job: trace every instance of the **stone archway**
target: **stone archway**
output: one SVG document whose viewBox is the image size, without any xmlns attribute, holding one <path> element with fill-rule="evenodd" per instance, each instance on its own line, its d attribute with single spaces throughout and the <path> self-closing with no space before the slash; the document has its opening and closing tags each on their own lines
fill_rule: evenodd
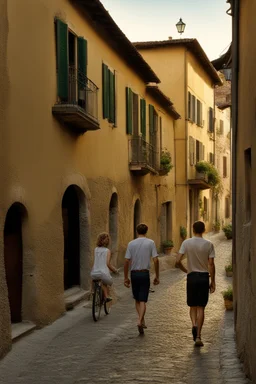
<svg viewBox="0 0 256 384">
<path fill-rule="evenodd" d="M 137 236 L 136 228 L 139 223 L 140 225 L 141 219 L 141 204 L 139 199 L 137 199 L 134 206 L 134 223 L 133 228 L 134 236 L 134 240 Z"/>
<path fill-rule="evenodd" d="M 26 207 L 19 203 L 14 203 L 9 209 L 6 216 L 4 231 L 4 257 L 6 277 L 10 309 L 11 321 L 13 323 L 17 323 L 22 321 L 22 301 L 23 279 L 23 251 L 22 228 L 23 222 L 27 215 Z"/>
<path fill-rule="evenodd" d="M 118 254 L 118 197 L 117 193 L 113 193 L 111 197 L 109 208 L 109 232 L 111 239 L 111 253 L 112 263 L 117 266 Z"/>
<path fill-rule="evenodd" d="M 70 185 L 66 190 L 63 196 L 62 203 L 63 232 L 64 234 L 64 289 L 66 290 L 76 286 L 80 286 L 85 289 L 89 287 L 89 275 L 90 245 L 89 222 L 89 213 L 88 213 L 86 200 L 84 192 L 77 185 Z"/>
</svg>

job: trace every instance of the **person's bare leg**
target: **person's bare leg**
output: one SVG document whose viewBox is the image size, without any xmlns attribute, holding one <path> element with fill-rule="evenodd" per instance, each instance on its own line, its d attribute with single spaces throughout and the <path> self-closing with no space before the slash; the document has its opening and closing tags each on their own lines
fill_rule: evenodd
<svg viewBox="0 0 256 384">
<path fill-rule="evenodd" d="M 201 337 L 201 331 L 203 326 L 204 320 L 204 312 L 205 308 L 203 307 L 197 307 L 197 328 L 198 326 L 197 333 L 197 337 Z"/>
<path fill-rule="evenodd" d="M 146 303 L 144 302 L 139 302 L 139 321 L 138 325 L 140 325 L 140 327 L 143 323 L 144 318 L 146 311 Z"/>
<path fill-rule="evenodd" d="M 197 308 L 199 307 L 190 307 L 190 317 L 192 322 L 192 326 L 194 327 L 198 325 L 197 322 Z"/>
<path fill-rule="evenodd" d="M 105 300 L 108 296 L 108 290 L 106 285 L 102 284 L 102 288 Z"/>
<path fill-rule="evenodd" d="M 139 323 L 140 309 L 140 302 L 139 301 L 135 301 L 135 304 L 136 310 L 138 314 L 138 325 Z"/>
</svg>

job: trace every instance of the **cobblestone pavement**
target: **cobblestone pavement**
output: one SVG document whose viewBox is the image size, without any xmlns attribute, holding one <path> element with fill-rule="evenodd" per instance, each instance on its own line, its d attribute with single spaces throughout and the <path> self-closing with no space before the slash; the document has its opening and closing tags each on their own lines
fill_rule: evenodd
<svg viewBox="0 0 256 384">
<path fill-rule="evenodd" d="M 206 318 L 202 336 L 205 346 L 201 348 L 195 348 L 192 340 L 191 329 L 185 295 L 186 276 L 179 270 L 173 269 L 161 274 L 161 283 L 150 296 L 146 318 L 148 327 L 144 336 L 139 336 L 137 332 L 135 309 L 130 290 L 126 290 L 121 284 L 122 276 L 117 281 L 117 289 L 120 297 L 109 316 L 103 316 L 97 324 L 92 321 L 90 308 L 80 307 L 68 313 L 53 324 L 35 332 L 15 343 L 12 350 L 0 363 L 0 383 L 9 384 L 85 384 L 114 383 L 118 384 L 141 383 L 210 384 L 229 383 L 242 384 L 247 383 L 236 355 L 233 328 L 233 312 L 225 312 L 221 292 L 230 282 L 230 278 L 225 277 L 224 265 L 231 259 L 231 242 L 225 240 L 222 235 L 210 237 L 215 244 L 217 252 L 217 291 L 210 298 L 206 311 Z"/>
</svg>

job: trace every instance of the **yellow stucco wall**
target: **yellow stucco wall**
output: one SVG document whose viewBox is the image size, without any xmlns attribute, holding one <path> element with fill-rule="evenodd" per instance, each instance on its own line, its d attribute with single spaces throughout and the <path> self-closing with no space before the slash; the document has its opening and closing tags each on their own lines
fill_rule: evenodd
<svg viewBox="0 0 256 384">
<path fill-rule="evenodd" d="M 230 112 L 230 108 L 222 110 L 216 107 L 215 110 L 215 116 L 216 120 L 215 124 L 216 130 L 216 166 L 222 178 L 223 191 L 221 196 L 219 197 L 218 206 L 218 218 L 220 222 L 221 226 L 228 224 L 232 221 L 231 218 L 231 160 L 231 131 Z M 227 159 L 227 174 L 224 178 L 223 159 L 224 155 Z M 226 206 L 225 199 L 228 198 L 230 203 L 229 208 L 230 215 L 226 218 Z M 220 120 L 224 121 L 223 122 L 224 131 L 222 134 L 220 131 Z"/>
<path fill-rule="evenodd" d="M 7 1 L 2 1 L 0 4 L 0 126 L 2 127 L 1 132 L 0 148 L 2 155 L 5 147 L 4 142 L 6 122 L 7 122 L 6 109 L 9 97 L 9 82 L 7 66 L 7 32 L 8 28 L 7 7 Z M 6 286 L 5 272 L 3 254 L 3 242 L 0 240 L 0 314 L 0 356 L 2 356 L 9 350 L 11 342 L 10 327 L 10 317 L 8 301 L 7 284 Z M 0 176 L 3 181 L 2 185 L 5 185 L 6 170 L 3 166 L 3 161 L 0 170 Z M 5 188 L 1 188 L 0 195 L 0 200 L 3 201 L 6 195 L 5 192 Z M 4 225 L 3 220 L 1 217 L 0 225 L 1 233 L 3 233 Z"/>
<path fill-rule="evenodd" d="M 104 36 L 100 36 L 83 16 L 80 10 L 76 9 L 66 0 L 32 2 L 28 0 L 21 2 L 9 0 L 7 12 L 9 22 L 8 43 L 6 47 L 7 57 L 1 58 L 0 66 L 5 71 L 0 74 L 2 89 L 7 90 L 1 98 L 0 106 L 4 111 L 4 131 L 2 153 L 4 160 L 4 183 L 5 187 L 0 204 L 2 212 L 0 227 L 4 228 L 5 218 L 8 210 L 13 203 L 18 202 L 24 205 L 27 215 L 23 225 L 23 294 L 22 313 L 23 319 L 35 321 L 39 326 L 53 321 L 65 311 L 63 292 L 63 255 L 64 247 L 61 203 L 65 190 L 71 185 L 76 185 L 79 189 L 80 203 L 81 257 L 82 271 L 81 286 L 86 290 L 89 286 L 89 274 L 93 251 L 98 233 L 109 229 L 109 206 L 112 194 L 118 193 L 118 247 L 117 264 L 122 265 L 125 250 L 128 242 L 133 239 L 133 212 L 136 199 L 141 199 L 141 220 L 149 225 L 149 237 L 154 238 L 159 249 L 161 236 L 160 229 L 161 209 L 162 203 L 172 201 L 172 235 L 177 250 L 179 246 L 179 230 L 175 224 L 176 209 L 175 198 L 175 175 L 176 169 L 174 149 L 174 119 L 146 91 L 145 83 L 110 46 Z M 98 108 L 101 129 L 78 136 L 71 135 L 52 115 L 52 107 L 57 99 L 57 91 L 54 22 L 56 16 L 62 19 L 77 36 L 84 36 L 88 42 L 88 77 L 99 87 Z M 147 101 L 147 132 L 148 128 L 148 104 L 152 104 L 162 120 L 163 132 L 163 146 L 170 151 L 175 168 L 166 176 L 133 176 L 129 169 L 128 143 L 129 137 L 126 133 L 126 116 L 125 89 L 126 85 Z M 117 72 L 117 128 L 102 119 L 102 61 Z M 0 280 L 3 286 L 0 292 L 0 311 L 2 319 L 0 323 L 0 334 L 4 333 L 9 347 L 10 335 L 10 322 L 5 278 Z M 5 29 L 5 34 L 1 34 L 0 45 L 6 44 L 7 26 L 4 22 L 0 27 Z M 1 252 L 0 273 L 4 276 L 3 252 Z M 1 237 L 0 247 L 3 251 L 3 240 Z"/>
<path fill-rule="evenodd" d="M 181 119 L 177 122 L 175 130 L 175 148 L 177 169 L 176 176 L 176 208 L 179 213 L 177 220 L 178 225 L 188 226 L 188 230 L 193 220 L 190 220 L 189 195 L 188 180 L 195 178 L 195 166 L 190 166 L 189 157 L 189 152 L 188 137 L 191 136 L 195 139 L 200 140 L 205 147 L 205 153 L 214 152 L 214 137 L 208 133 L 208 113 L 209 107 L 214 107 L 214 89 L 212 81 L 199 62 L 185 47 L 172 45 L 174 46 L 169 46 L 143 49 L 139 49 L 140 52 L 156 73 L 161 75 L 161 82 L 160 86 L 163 91 L 170 96 L 181 114 Z M 203 128 L 199 127 L 188 120 L 187 109 L 188 102 L 187 98 L 188 92 L 196 96 L 203 104 L 203 116 L 204 124 Z M 209 213 L 205 218 L 207 231 L 212 229 L 212 198 L 210 190 L 206 190 L 201 193 L 202 197 L 209 199 Z"/>
<path fill-rule="evenodd" d="M 255 227 L 256 207 L 254 200 L 256 188 L 255 169 L 255 155 L 256 151 L 255 130 L 255 101 L 256 97 L 255 78 L 255 61 L 256 57 L 255 34 L 255 23 L 256 3 L 246 0 L 240 2 L 239 29 L 239 55 L 238 126 L 236 145 L 237 168 L 236 173 L 236 205 L 235 209 L 236 217 L 236 246 L 235 251 L 236 257 L 234 261 L 234 289 L 236 336 L 238 352 L 244 363 L 246 372 L 251 378 L 254 383 L 256 380 L 256 352 L 255 348 L 256 342 L 256 329 L 255 325 L 256 311 L 255 297 L 256 293 L 256 231 Z M 246 151 L 251 150 L 251 168 L 245 160 Z M 251 209 L 248 209 L 248 199 L 251 203 Z M 249 187 L 248 177 L 251 178 L 251 186 Z"/>
</svg>

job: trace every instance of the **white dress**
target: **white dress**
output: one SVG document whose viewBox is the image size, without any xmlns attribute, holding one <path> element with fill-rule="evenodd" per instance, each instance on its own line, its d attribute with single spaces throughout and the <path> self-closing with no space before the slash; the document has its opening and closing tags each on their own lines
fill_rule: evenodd
<svg viewBox="0 0 256 384">
<path fill-rule="evenodd" d="M 105 247 L 96 247 L 94 251 L 94 263 L 93 267 L 91 271 L 91 278 L 94 280 L 100 279 L 106 285 L 112 285 L 113 281 L 108 267 L 107 266 L 107 256 L 109 249 Z"/>
</svg>

